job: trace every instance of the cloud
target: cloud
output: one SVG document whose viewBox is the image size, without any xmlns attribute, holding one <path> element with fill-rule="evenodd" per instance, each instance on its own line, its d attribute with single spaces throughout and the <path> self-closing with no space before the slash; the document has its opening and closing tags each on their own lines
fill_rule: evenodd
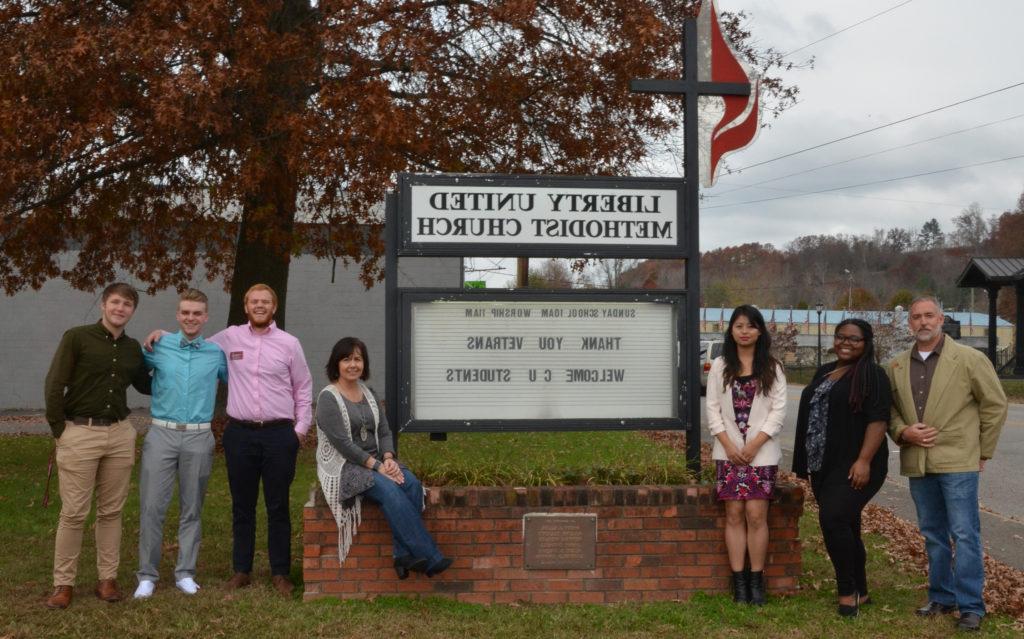
<svg viewBox="0 0 1024 639">
<path fill-rule="evenodd" d="M 749 184 L 802 171 L 1024 113 L 1023 86 L 846 141 L 723 177 L 702 202 L 702 250 L 754 241 L 783 246 L 799 235 L 830 233 L 870 234 L 874 228 L 918 227 L 934 216 L 946 230 L 952 228 L 951 219 L 972 202 L 979 202 L 989 215 L 1013 208 L 1024 185 L 1024 159 L 823 194 L 731 206 L 725 204 L 780 197 L 789 190 L 812 191 L 885 180 L 1024 154 L 1024 117 L 996 125 L 736 191 L 737 184 Z M 1018 28 L 1024 18 L 1024 4 L 1015 0 L 995 0 L 966 6 L 951 0 L 916 1 L 798 53 L 817 57 L 814 70 L 793 70 L 786 78 L 801 88 L 800 103 L 773 123 L 750 148 L 729 158 L 731 169 L 747 167 L 775 157 L 968 98 L 1024 79 L 1019 72 Z M 823 3 L 810 0 L 720 0 L 722 10 L 747 10 L 749 27 L 758 43 L 789 51 L 894 5 L 890 0 L 854 3 Z"/>
</svg>

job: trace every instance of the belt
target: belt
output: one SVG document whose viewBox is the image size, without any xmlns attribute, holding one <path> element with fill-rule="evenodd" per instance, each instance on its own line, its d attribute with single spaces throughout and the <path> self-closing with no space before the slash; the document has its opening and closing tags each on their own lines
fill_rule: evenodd
<svg viewBox="0 0 1024 639">
<path fill-rule="evenodd" d="M 256 430 L 269 428 L 288 427 L 293 427 L 293 420 L 289 419 L 279 419 L 260 421 L 250 421 L 237 419 L 229 416 L 229 420 L 233 423 L 248 429 Z"/>
<path fill-rule="evenodd" d="M 154 425 L 160 426 L 171 430 L 182 431 L 189 431 L 208 430 L 211 426 L 211 422 L 197 423 L 178 423 L 154 418 L 151 420 Z"/>
<path fill-rule="evenodd" d="M 76 416 L 67 418 L 73 423 L 77 425 L 92 426 L 110 426 L 118 423 L 120 420 L 104 418 L 99 418 Z"/>
</svg>

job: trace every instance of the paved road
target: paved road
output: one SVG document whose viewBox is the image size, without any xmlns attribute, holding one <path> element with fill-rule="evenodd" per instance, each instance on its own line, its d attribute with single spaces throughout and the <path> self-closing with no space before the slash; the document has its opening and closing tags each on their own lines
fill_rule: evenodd
<svg viewBox="0 0 1024 639">
<path fill-rule="evenodd" d="M 989 461 L 981 476 L 979 495 L 982 507 L 982 532 L 985 548 L 993 558 L 1013 567 L 1024 570 L 1024 493 L 1018 480 L 1020 469 L 1024 467 L 1024 404 L 1011 404 L 1008 419 L 1000 438 L 995 457 Z M 889 473 L 885 484 L 872 502 L 889 508 L 899 516 L 911 522 L 916 522 L 916 515 L 909 491 L 908 479 L 900 475 L 898 449 L 890 444 Z M 781 440 L 784 455 L 783 468 L 789 470 L 799 399 L 803 387 L 791 385 L 788 393 L 787 414 Z"/>
</svg>

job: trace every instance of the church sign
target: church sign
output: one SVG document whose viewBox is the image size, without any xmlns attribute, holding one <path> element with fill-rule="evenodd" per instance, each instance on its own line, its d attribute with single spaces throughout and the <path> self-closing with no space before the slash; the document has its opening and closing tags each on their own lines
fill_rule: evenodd
<svg viewBox="0 0 1024 639">
<path fill-rule="evenodd" d="M 433 432 L 528 430 L 685 429 L 693 364 L 679 354 L 688 337 L 688 304 L 696 304 L 684 290 L 479 290 L 390 286 L 397 277 L 397 260 L 402 257 L 493 256 L 687 259 L 690 254 L 691 223 L 682 208 L 683 181 L 646 178 L 441 174 L 401 174 L 396 195 L 389 197 L 387 270 L 389 335 L 388 390 L 392 418 L 404 432 Z"/>
<path fill-rule="evenodd" d="M 670 427 L 678 416 L 677 336 L 681 314 L 678 301 L 670 296 L 638 300 L 630 295 L 598 296 L 570 301 L 543 296 L 508 298 L 500 295 L 481 300 L 480 292 L 435 299 L 428 295 L 408 301 L 410 393 L 409 416 L 411 420 L 448 420 L 448 430 L 461 430 L 459 420 L 484 420 L 483 430 L 529 426 L 531 421 L 567 420 L 542 426 L 548 429 L 585 425 L 598 420 L 643 419 Z"/>
<path fill-rule="evenodd" d="M 495 178 L 478 179 L 468 184 L 439 176 L 410 178 L 408 244 L 453 243 L 556 245 L 604 245 L 673 246 L 678 243 L 680 232 L 677 190 L 666 184 L 649 184 L 626 181 L 611 182 L 616 188 L 600 188 L 584 183 L 577 186 L 560 186 L 569 180 L 527 180 L 530 184 L 520 184 Z"/>
<path fill-rule="evenodd" d="M 679 180 L 641 178 L 537 176 L 510 176 L 431 174 L 404 174 L 399 179 L 400 206 L 403 212 L 402 249 L 421 254 L 450 254 L 457 245 L 462 256 L 491 256 L 503 254 L 526 256 L 531 249 L 539 249 L 538 256 L 582 256 L 590 245 L 609 250 L 620 256 L 661 254 L 675 256 L 686 239 L 681 208 L 683 186 Z"/>
</svg>

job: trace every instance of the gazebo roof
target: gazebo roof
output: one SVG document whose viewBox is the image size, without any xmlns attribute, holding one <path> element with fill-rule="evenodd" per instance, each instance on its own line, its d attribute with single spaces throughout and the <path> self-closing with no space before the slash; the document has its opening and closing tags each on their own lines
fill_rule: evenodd
<svg viewBox="0 0 1024 639">
<path fill-rule="evenodd" d="M 1008 285 L 1024 280 L 1024 258 L 1000 258 L 972 257 L 957 280 L 957 286 L 963 288 L 987 288 L 993 285 Z"/>
</svg>

